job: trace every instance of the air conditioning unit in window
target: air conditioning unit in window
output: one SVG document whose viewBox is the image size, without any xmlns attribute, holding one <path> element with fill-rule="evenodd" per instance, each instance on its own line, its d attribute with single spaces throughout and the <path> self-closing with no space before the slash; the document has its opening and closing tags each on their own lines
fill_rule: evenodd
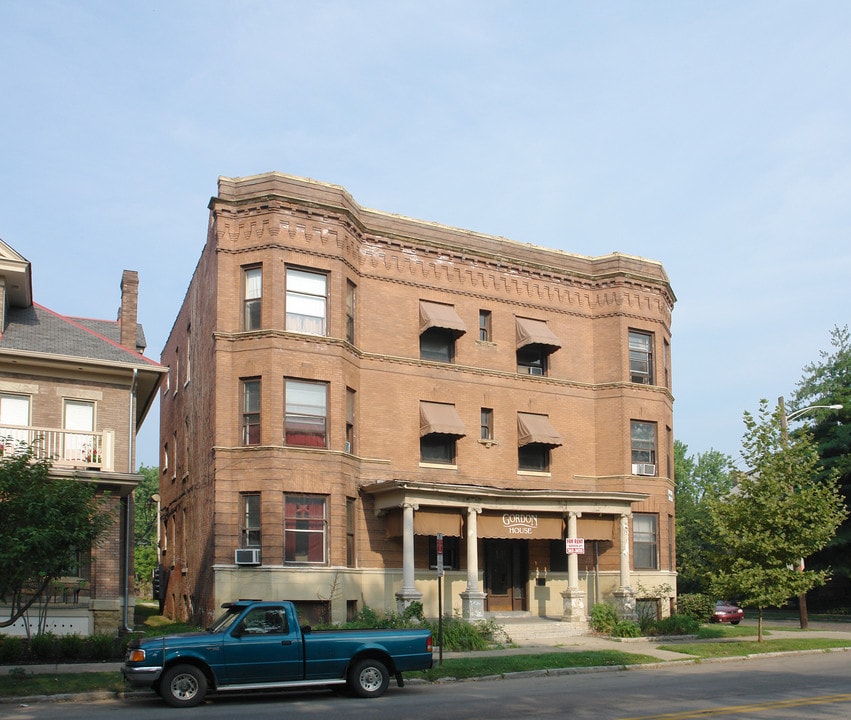
<svg viewBox="0 0 851 720">
<path fill-rule="evenodd" d="M 534 367 L 534 366 L 528 368 L 530 376 L 531 375 L 543 375 L 543 368 L 539 367 Z"/>
<path fill-rule="evenodd" d="M 240 565 L 257 565 L 261 564 L 261 552 L 259 548 L 241 548 L 235 550 L 235 564 Z"/>
<path fill-rule="evenodd" d="M 632 473 L 635 475 L 652 476 L 656 476 L 656 465 L 653 463 L 634 463 L 632 466 Z"/>
</svg>

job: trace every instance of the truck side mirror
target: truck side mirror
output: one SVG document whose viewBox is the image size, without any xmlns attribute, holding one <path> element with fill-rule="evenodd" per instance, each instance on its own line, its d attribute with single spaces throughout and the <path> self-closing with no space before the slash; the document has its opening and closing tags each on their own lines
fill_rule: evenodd
<svg viewBox="0 0 851 720">
<path fill-rule="evenodd" d="M 300 628 L 303 634 L 310 634 L 312 629 L 310 625 L 308 624 L 304 624 L 300 626 Z"/>
<path fill-rule="evenodd" d="M 236 626 L 232 631 L 231 634 L 232 637 L 240 638 L 244 635 L 246 630 L 244 622 L 239 622 Z"/>
</svg>

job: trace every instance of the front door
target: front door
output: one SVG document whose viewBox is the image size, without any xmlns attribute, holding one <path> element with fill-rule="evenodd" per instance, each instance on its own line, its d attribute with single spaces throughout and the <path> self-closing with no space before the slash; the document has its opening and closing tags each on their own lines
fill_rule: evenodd
<svg viewBox="0 0 851 720">
<path fill-rule="evenodd" d="M 528 580 L 528 541 L 515 540 L 488 539 L 484 541 L 484 569 L 485 591 L 487 595 L 487 608 L 488 612 L 509 611 L 523 611 L 527 610 L 526 597 L 526 587 Z"/>
</svg>

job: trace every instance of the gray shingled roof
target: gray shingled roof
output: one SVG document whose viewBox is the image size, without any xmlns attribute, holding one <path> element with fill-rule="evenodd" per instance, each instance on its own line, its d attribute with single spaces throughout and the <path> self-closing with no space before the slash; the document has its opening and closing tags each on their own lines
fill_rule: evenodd
<svg viewBox="0 0 851 720">
<path fill-rule="evenodd" d="M 0 351 L 11 351 L 32 352 L 118 363 L 145 364 L 157 365 L 154 361 L 119 345 L 119 330 L 117 322 L 78 319 L 65 317 L 35 303 L 28 308 L 8 308 L 7 325 L 0 338 Z"/>
</svg>

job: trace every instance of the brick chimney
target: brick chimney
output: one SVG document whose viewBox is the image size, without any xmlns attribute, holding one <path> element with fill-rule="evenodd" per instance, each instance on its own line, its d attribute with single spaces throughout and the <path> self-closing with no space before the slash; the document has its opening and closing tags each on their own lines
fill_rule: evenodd
<svg viewBox="0 0 851 720">
<path fill-rule="evenodd" d="M 137 271 L 124 270 L 121 283 L 121 305 L 119 309 L 118 320 L 120 331 L 120 343 L 125 347 L 138 353 L 137 340 L 138 286 L 139 282 Z"/>
</svg>

